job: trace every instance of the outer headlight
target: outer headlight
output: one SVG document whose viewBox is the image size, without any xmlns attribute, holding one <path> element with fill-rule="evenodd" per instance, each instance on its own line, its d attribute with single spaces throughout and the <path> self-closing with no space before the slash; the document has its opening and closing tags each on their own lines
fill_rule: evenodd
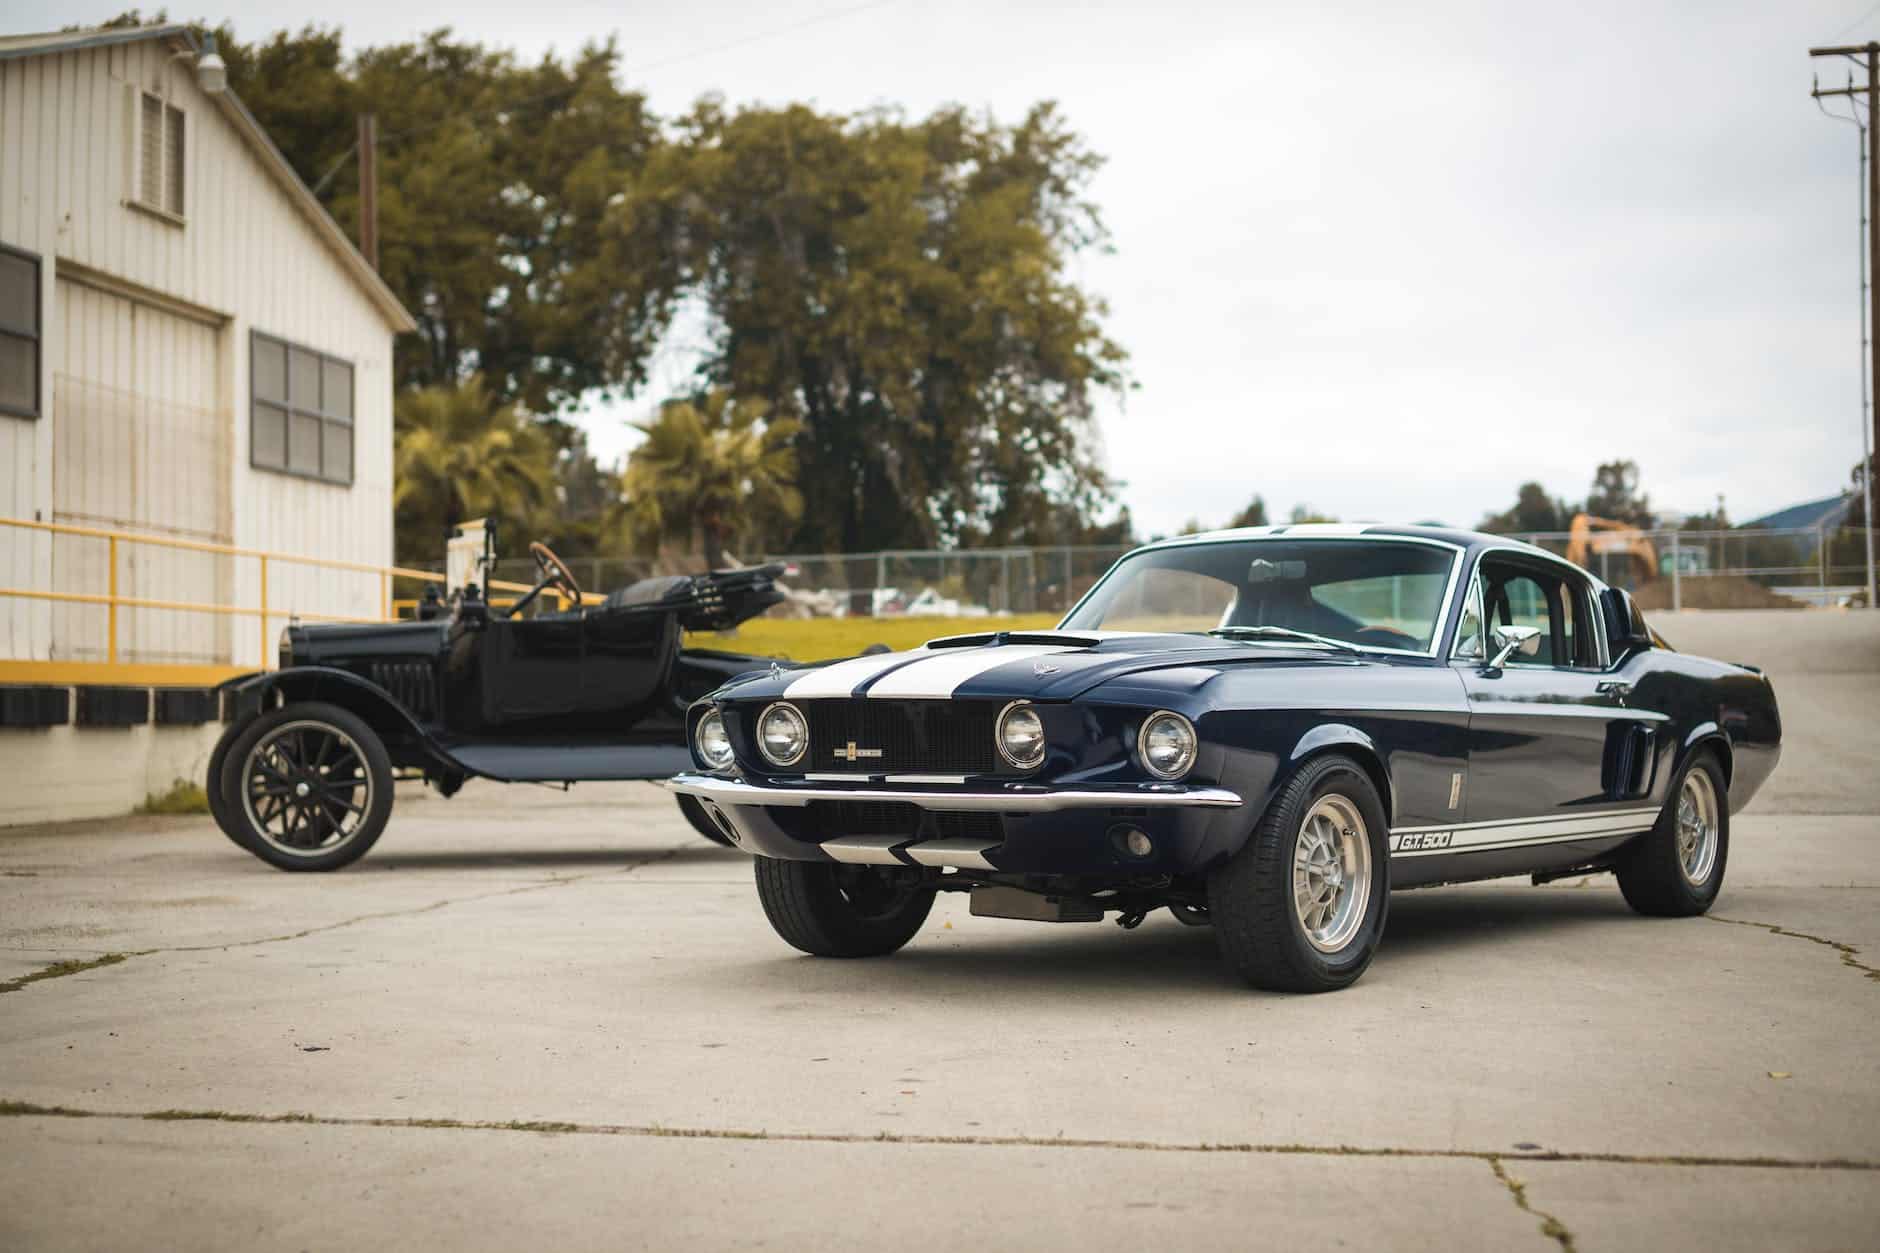
<svg viewBox="0 0 1880 1253">
<path fill-rule="evenodd" d="M 787 767 L 795 764 L 803 758 L 808 748 L 808 729 L 804 715 L 794 706 L 784 701 L 766 707 L 759 719 L 757 737 L 761 752 L 773 765 Z"/>
<path fill-rule="evenodd" d="M 1197 755 L 1198 739 L 1192 724 L 1182 715 L 1169 711 L 1159 711 L 1145 720 L 1138 737 L 1138 749 L 1143 765 L 1153 775 L 1166 781 L 1181 778 L 1192 768 Z"/>
<path fill-rule="evenodd" d="M 706 714 L 699 722 L 694 733 L 695 746 L 700 757 L 710 769 L 719 770 L 730 766 L 734 759 L 734 752 L 721 715 L 716 710 Z"/>
<path fill-rule="evenodd" d="M 1001 711 L 996 728 L 996 745 L 1001 756 L 1014 767 L 1027 770 L 1035 768 L 1043 762 L 1046 750 L 1044 727 L 1041 719 L 1034 708 L 1021 702 L 1015 702 Z"/>
</svg>

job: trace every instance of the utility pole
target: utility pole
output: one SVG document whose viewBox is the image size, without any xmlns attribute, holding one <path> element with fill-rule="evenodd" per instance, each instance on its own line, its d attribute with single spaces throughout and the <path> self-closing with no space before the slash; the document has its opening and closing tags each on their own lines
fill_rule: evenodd
<svg viewBox="0 0 1880 1253">
<path fill-rule="evenodd" d="M 379 267 L 377 202 L 378 198 L 377 127 L 375 114 L 365 113 L 357 117 L 357 149 L 359 157 L 359 239 L 360 249 L 366 260 L 376 271 Z"/>
<path fill-rule="evenodd" d="M 1865 511 L 1867 605 L 1870 610 L 1880 610 L 1876 597 L 1872 472 L 1872 450 L 1880 444 L 1880 405 L 1870 404 L 1869 378 L 1880 385 L 1880 285 L 1871 282 L 1868 272 L 1869 261 L 1880 256 L 1880 214 L 1873 210 L 1880 205 L 1880 129 L 1873 124 L 1880 115 L 1880 42 L 1870 41 L 1866 44 L 1810 49 L 1811 57 L 1844 56 L 1868 71 L 1866 88 L 1858 88 L 1851 82 L 1843 89 L 1823 90 L 1815 86 L 1814 97 L 1849 96 L 1851 105 L 1858 94 L 1866 95 L 1867 124 L 1860 123 L 1857 103 L 1855 121 L 1866 139 L 1863 218 L 1865 228 L 1864 251 L 1860 266 L 1863 289 L 1863 347 L 1869 351 L 1871 373 L 1863 370 L 1863 450 L 1861 470 Z"/>
</svg>

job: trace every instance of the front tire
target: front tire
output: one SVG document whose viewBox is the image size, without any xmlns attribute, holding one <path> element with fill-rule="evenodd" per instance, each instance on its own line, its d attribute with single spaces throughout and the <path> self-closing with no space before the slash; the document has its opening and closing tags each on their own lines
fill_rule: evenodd
<svg viewBox="0 0 1880 1253">
<path fill-rule="evenodd" d="M 380 737 L 358 716 L 340 707 L 316 701 L 290 704 L 257 717 L 229 748 L 222 769 L 223 798 L 237 842 L 262 860 L 288 871 L 329 871 L 348 865 L 365 854 L 382 834 L 393 805 L 393 780 L 390 760 Z"/>
<path fill-rule="evenodd" d="M 230 749 L 246 729 L 245 723 L 229 726 L 219 738 L 207 763 L 204 786 L 210 812 L 217 826 L 229 840 L 245 850 L 248 846 L 236 817 L 238 804 L 231 804 L 224 789 L 224 768 Z"/>
<path fill-rule="evenodd" d="M 1649 916 L 1684 917 L 1705 914 L 1719 894 L 1727 860 L 1729 840 L 1728 790 L 1721 767 L 1713 753 L 1705 749 L 1694 755 L 1681 773 L 1652 831 L 1638 840 L 1617 868 L 1618 883 L 1625 900 L 1636 912 Z"/>
<path fill-rule="evenodd" d="M 913 938 L 929 914 L 936 893 L 914 870 L 783 860 L 759 856 L 755 858 L 755 880 L 766 915 L 777 934 L 793 947 L 815 956 L 846 958 L 880 956 L 895 952 Z"/>
<path fill-rule="evenodd" d="M 1371 962 L 1384 930 L 1389 890 L 1387 825 L 1382 804 L 1367 772 L 1346 756 L 1325 756 L 1307 763 L 1281 791 L 1242 850 L 1208 876 L 1208 902 L 1218 946 L 1229 965 L 1253 986 L 1271 991 L 1320 992 L 1344 988 L 1357 980 Z"/>
</svg>

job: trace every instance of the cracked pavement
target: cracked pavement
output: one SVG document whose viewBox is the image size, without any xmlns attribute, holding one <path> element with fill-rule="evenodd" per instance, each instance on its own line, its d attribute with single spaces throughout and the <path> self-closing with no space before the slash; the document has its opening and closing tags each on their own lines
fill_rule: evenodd
<svg viewBox="0 0 1880 1253">
<path fill-rule="evenodd" d="M 550 791 L 476 784 L 448 803 L 402 789 L 391 829 L 362 864 L 337 876 L 286 876 L 235 850 L 203 819 L 142 818 L 0 833 L 0 1030 L 0 1248 L 319 1248 L 412 1239 L 458 1247 L 1122 1247 L 1178 1240 L 1184 1247 L 1821 1248 L 1869 1247 L 1880 1212 L 1880 758 L 1870 741 L 1880 700 L 1880 639 L 1850 615 L 1807 615 L 1832 643 L 1795 647 L 1782 615 L 1690 615 L 1658 624 L 1692 650 L 1767 661 L 1782 696 L 1788 743 L 1775 781 L 1734 824 L 1729 877 L 1714 919 L 1667 921 L 1632 916 L 1607 877 L 1534 888 L 1521 881 L 1398 894 L 1383 952 L 1360 985 L 1334 996 L 1287 998 L 1247 992 L 1224 975 L 1208 934 L 1157 916 L 1138 931 L 973 919 L 948 897 L 910 948 L 882 962 L 821 962 L 795 955 L 768 931 L 742 855 L 704 844 L 646 784 Z"/>
</svg>

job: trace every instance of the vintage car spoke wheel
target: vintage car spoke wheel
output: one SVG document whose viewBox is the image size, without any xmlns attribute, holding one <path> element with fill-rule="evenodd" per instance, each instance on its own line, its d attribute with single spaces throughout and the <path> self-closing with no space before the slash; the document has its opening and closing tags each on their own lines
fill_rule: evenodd
<svg viewBox="0 0 1880 1253">
<path fill-rule="evenodd" d="M 271 864 L 290 870 L 331 870 L 350 863 L 366 852 L 382 832 L 392 805 L 392 778 L 389 760 L 377 735 L 353 713 L 335 706 L 308 703 L 290 705 L 259 717 L 231 747 L 222 771 L 224 798 L 231 806 L 242 845 Z"/>
<path fill-rule="evenodd" d="M 1720 891 L 1728 852 L 1729 824 L 1727 784 L 1714 751 L 1701 749 L 1685 764 L 1652 831 L 1634 841 L 1616 867 L 1619 884 L 1626 901 L 1639 913 L 1655 916 L 1691 916 L 1706 912 Z"/>
<path fill-rule="evenodd" d="M 1340 754 L 1313 758 L 1281 788 L 1245 845 L 1208 877 L 1208 908 L 1222 955 L 1251 985 L 1270 990 L 1308 992 L 1335 990 L 1352 984 L 1370 963 L 1382 935 L 1388 903 L 1387 823 L 1376 787 L 1361 765 Z"/>
<path fill-rule="evenodd" d="M 1343 795 L 1329 794 L 1319 798 L 1301 826 L 1294 859 L 1294 905 L 1307 940 L 1319 952 L 1336 953 L 1342 950 L 1362 923 L 1370 889 L 1370 846 L 1365 824 L 1355 804 Z"/>
<path fill-rule="evenodd" d="M 879 956 L 898 950 L 916 934 L 930 912 L 935 893 L 917 870 L 783 860 L 757 856 L 755 874 L 760 899 L 774 930 L 789 944 L 812 955 L 831 957 Z"/>
</svg>

